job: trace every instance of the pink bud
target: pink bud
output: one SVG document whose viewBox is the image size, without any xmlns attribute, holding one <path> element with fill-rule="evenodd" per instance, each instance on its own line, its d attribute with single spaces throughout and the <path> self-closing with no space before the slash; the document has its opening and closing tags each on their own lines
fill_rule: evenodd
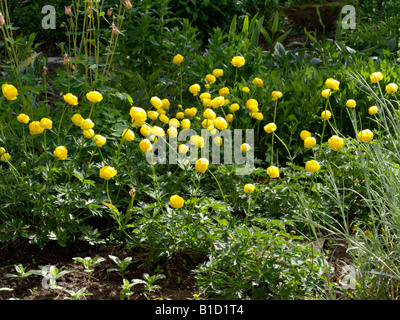
<svg viewBox="0 0 400 320">
<path fill-rule="evenodd" d="M 132 5 L 130 1 L 131 0 L 126 0 L 125 3 L 126 10 L 127 9 L 129 9 L 127 10 L 132 9 Z"/>
<path fill-rule="evenodd" d="M 71 8 L 71 6 L 65 6 L 65 13 L 66 15 L 70 15 L 72 13 Z"/>
<path fill-rule="evenodd" d="M 111 8 L 107 10 L 107 16 L 110 17 L 112 16 L 113 12 L 113 8 Z"/>
<path fill-rule="evenodd" d="M 4 25 L 5 24 L 5 20 L 2 14 L 0 12 L 0 25 Z"/>
<path fill-rule="evenodd" d="M 116 27 L 114 23 L 112 25 L 112 34 L 118 34 L 119 32 L 118 28 Z"/>
</svg>

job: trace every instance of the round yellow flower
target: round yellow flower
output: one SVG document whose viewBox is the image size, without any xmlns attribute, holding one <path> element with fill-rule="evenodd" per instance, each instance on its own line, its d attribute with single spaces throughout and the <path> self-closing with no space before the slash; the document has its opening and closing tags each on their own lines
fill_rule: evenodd
<svg viewBox="0 0 400 320">
<path fill-rule="evenodd" d="M 100 135 L 95 135 L 94 138 L 94 140 L 97 146 L 100 147 L 104 146 L 107 141 L 107 140 L 104 136 Z"/>
<path fill-rule="evenodd" d="M 45 129 L 51 129 L 52 127 L 52 121 L 50 119 L 46 118 L 42 118 L 40 121 L 40 126 Z"/>
<path fill-rule="evenodd" d="M 84 121 L 83 117 L 81 115 L 77 113 L 78 114 L 74 114 L 71 118 L 71 120 L 75 125 L 80 127 L 81 126 L 83 121 Z"/>
<path fill-rule="evenodd" d="M 146 152 L 152 150 L 153 147 L 150 141 L 151 140 L 145 139 L 143 139 L 139 144 L 139 146 L 142 152 Z"/>
<path fill-rule="evenodd" d="M 162 108 L 166 110 L 167 109 L 169 108 L 170 104 L 169 100 L 166 98 L 165 98 L 161 100 L 162 104 Z"/>
<path fill-rule="evenodd" d="M 205 129 L 211 127 L 213 127 L 214 122 L 213 120 L 205 119 L 202 122 L 202 127 Z"/>
<path fill-rule="evenodd" d="M 330 111 L 328 110 L 324 111 L 321 113 L 321 115 L 322 119 L 327 120 L 329 120 L 330 119 L 332 115 Z"/>
<path fill-rule="evenodd" d="M 178 132 L 176 128 L 172 126 L 167 130 L 168 137 L 171 139 L 176 138 L 178 136 Z"/>
<path fill-rule="evenodd" d="M 11 100 L 9 101 L 15 100 L 17 99 L 18 91 L 15 86 L 8 84 L 3 84 L 2 86 L 2 90 L 3 94 L 7 100 Z"/>
<path fill-rule="evenodd" d="M 249 144 L 245 143 L 244 142 L 241 146 L 242 153 L 243 152 L 248 152 L 251 148 L 251 146 Z"/>
<path fill-rule="evenodd" d="M 374 72 L 374 73 L 370 75 L 370 79 L 372 83 L 376 83 L 382 80 L 383 80 L 383 76 L 381 72 Z"/>
<path fill-rule="evenodd" d="M 123 139 L 124 139 L 129 142 L 134 140 L 135 139 L 135 135 L 132 130 L 128 129 L 125 129 L 122 134 Z"/>
<path fill-rule="evenodd" d="M 240 56 L 236 56 L 232 58 L 231 63 L 234 67 L 240 68 L 241 67 L 245 64 L 245 60 L 244 57 Z"/>
<path fill-rule="evenodd" d="M 220 89 L 219 88 L 219 92 L 218 90 L 219 95 L 223 97 L 229 94 L 230 92 L 229 88 L 228 87 L 224 87 Z"/>
<path fill-rule="evenodd" d="M 272 100 L 274 101 L 282 97 L 283 96 L 282 92 L 278 91 L 274 91 L 270 94 L 272 95 Z"/>
<path fill-rule="evenodd" d="M 340 82 L 332 78 L 328 78 L 325 83 L 325 84 L 329 89 L 338 90 L 339 88 Z"/>
<path fill-rule="evenodd" d="M 252 98 L 246 101 L 246 108 L 252 111 L 253 112 L 257 112 L 259 111 L 258 107 L 259 105 L 257 100 Z"/>
<path fill-rule="evenodd" d="M 203 113 L 203 117 L 207 119 L 212 120 L 216 119 L 216 113 L 211 109 L 207 108 Z"/>
<path fill-rule="evenodd" d="M 327 97 L 331 96 L 331 89 L 324 89 L 321 94 L 324 98 L 329 98 Z"/>
<path fill-rule="evenodd" d="M 201 101 L 202 101 L 207 98 L 209 98 L 207 99 L 211 98 L 211 94 L 207 92 L 202 92 L 204 93 L 201 93 L 199 97 Z"/>
<path fill-rule="evenodd" d="M 309 172 L 311 172 L 313 173 L 319 170 L 320 168 L 320 166 L 318 162 L 314 160 L 309 160 L 311 161 L 307 161 L 305 166 L 305 170 Z"/>
<path fill-rule="evenodd" d="M 201 89 L 199 84 L 194 84 L 189 87 L 189 92 L 193 94 L 193 96 L 196 96 L 200 90 Z"/>
<path fill-rule="evenodd" d="M 214 69 L 212 73 L 213 73 L 213 76 L 217 78 L 223 76 L 224 71 L 222 70 L 224 69 Z"/>
<path fill-rule="evenodd" d="M 177 118 L 173 118 L 169 120 L 168 124 L 173 127 L 177 128 L 180 127 L 180 123 L 179 120 L 175 119 Z"/>
<path fill-rule="evenodd" d="M 333 135 L 329 140 L 328 138 L 328 142 L 330 146 L 333 151 L 337 151 L 341 148 L 342 148 L 344 144 L 344 140 L 336 135 Z"/>
<path fill-rule="evenodd" d="M 228 127 L 228 123 L 227 122 L 224 118 L 220 117 L 217 117 L 214 121 L 213 126 L 214 124 L 214 127 L 220 130 L 223 130 L 227 128 Z"/>
<path fill-rule="evenodd" d="M 229 108 L 231 112 L 235 112 L 240 109 L 240 107 L 238 103 L 233 103 Z"/>
<path fill-rule="evenodd" d="M 311 133 L 310 132 L 306 130 L 302 130 L 300 134 L 301 139 L 304 140 L 308 137 L 311 137 Z"/>
<path fill-rule="evenodd" d="M 215 76 L 211 74 L 207 74 L 205 78 L 205 79 L 207 82 L 212 84 L 213 83 L 216 81 L 216 77 Z"/>
<path fill-rule="evenodd" d="M 160 115 L 166 115 L 167 111 L 162 108 L 158 108 L 156 112 Z"/>
<path fill-rule="evenodd" d="M 84 120 L 83 120 L 80 127 L 81 127 L 82 130 L 86 130 L 93 129 L 94 125 L 94 122 L 90 119 L 89 118 Z"/>
<path fill-rule="evenodd" d="M 154 120 L 156 120 L 158 118 L 159 114 L 157 111 L 148 111 L 147 116 L 148 114 L 149 119 Z"/>
<path fill-rule="evenodd" d="M 203 148 L 204 146 L 204 140 L 201 136 L 197 135 L 192 135 L 190 138 L 190 144 L 196 146 L 200 148 Z"/>
<path fill-rule="evenodd" d="M 79 105 L 78 104 L 78 98 L 74 95 L 70 93 L 66 93 L 68 94 L 64 95 L 64 100 L 69 104 L 73 106 Z"/>
<path fill-rule="evenodd" d="M 173 208 L 178 209 L 182 208 L 185 203 L 185 199 L 184 201 L 182 197 L 181 197 L 176 194 L 169 199 L 169 205 Z"/>
<path fill-rule="evenodd" d="M 165 124 L 168 124 L 169 120 L 169 118 L 164 114 L 163 114 L 159 116 L 159 120 Z"/>
<path fill-rule="evenodd" d="M 10 158 L 11 160 L 11 155 L 8 153 L 4 153 L 3 155 L 2 153 L 0 160 L 4 162 L 7 162 Z"/>
<path fill-rule="evenodd" d="M 175 55 L 173 59 L 173 63 L 177 65 L 181 64 L 184 59 L 184 57 L 180 54 L 176 54 L 178 55 Z"/>
<path fill-rule="evenodd" d="M 386 86 L 386 91 L 388 94 L 392 94 L 396 92 L 397 92 L 398 88 L 398 85 L 394 84 L 395 83 L 391 83 Z"/>
<path fill-rule="evenodd" d="M 180 146 L 179 144 L 178 151 L 178 152 L 182 154 L 186 154 L 188 152 L 189 148 L 186 144 L 181 144 Z"/>
<path fill-rule="evenodd" d="M 350 100 L 347 100 L 346 105 L 348 108 L 355 108 L 356 106 L 356 101 L 352 99 L 348 99 Z"/>
<path fill-rule="evenodd" d="M 259 78 L 257 78 L 257 77 L 253 79 L 252 83 L 257 87 L 262 87 L 263 83 L 263 80 Z"/>
<path fill-rule="evenodd" d="M 6 149 L 4 147 L 0 147 L 0 155 L 2 155 L 6 153 Z"/>
<path fill-rule="evenodd" d="M 197 113 L 197 108 L 193 107 L 191 108 L 184 109 L 186 110 L 184 112 L 185 116 L 190 117 L 194 117 Z"/>
<path fill-rule="evenodd" d="M 279 172 L 279 168 L 275 166 L 269 166 L 267 169 L 267 173 L 269 176 L 269 177 L 273 179 L 274 178 L 279 178 L 280 174 Z"/>
<path fill-rule="evenodd" d="M 17 116 L 17 120 L 21 123 L 25 124 L 29 123 L 30 119 L 29 116 L 23 113 L 22 113 Z"/>
<path fill-rule="evenodd" d="M 109 180 L 114 177 L 117 174 L 117 170 L 113 167 L 109 166 L 105 166 L 100 169 L 99 174 L 100 178 L 107 180 Z"/>
<path fill-rule="evenodd" d="M 150 99 L 150 103 L 157 109 L 161 108 L 163 104 L 160 98 L 159 98 L 155 96 L 154 96 Z"/>
<path fill-rule="evenodd" d="M 184 119 L 181 121 L 181 125 L 182 129 L 189 129 L 191 126 L 191 121 L 188 119 Z"/>
<path fill-rule="evenodd" d="M 144 123 L 141 127 L 140 129 L 140 133 L 145 137 L 148 135 L 151 129 L 151 128 L 148 124 Z"/>
<path fill-rule="evenodd" d="M 199 158 L 195 163 L 195 168 L 198 172 L 203 173 L 205 173 L 207 171 L 209 164 L 209 163 L 208 159 L 204 158 Z"/>
<path fill-rule="evenodd" d="M 250 89 L 246 86 L 242 88 L 242 91 L 245 93 L 249 93 L 250 91 Z"/>
<path fill-rule="evenodd" d="M 373 135 L 374 135 L 372 131 L 368 129 L 367 129 L 360 131 L 357 135 L 358 140 L 364 142 L 369 142 L 372 138 L 373 140 Z"/>
<path fill-rule="evenodd" d="M 374 115 L 374 114 L 378 113 L 378 109 L 377 106 L 371 106 L 368 110 L 368 111 L 370 115 Z"/>
<path fill-rule="evenodd" d="M 33 135 L 41 134 L 44 130 L 45 129 L 41 126 L 39 121 L 34 121 L 29 124 L 29 126 L 30 134 Z"/>
<path fill-rule="evenodd" d="M 161 137 L 165 136 L 165 132 L 164 129 L 158 126 L 153 126 L 150 130 L 150 134 L 155 135 L 153 136 Z"/>
<path fill-rule="evenodd" d="M 101 93 L 97 91 L 91 91 L 86 94 L 86 98 L 91 102 L 93 103 L 97 103 L 101 101 L 102 101 L 103 97 Z"/>
<path fill-rule="evenodd" d="M 275 124 L 276 123 L 271 123 L 267 124 L 265 127 L 264 125 L 264 129 L 267 133 L 271 133 L 275 131 L 276 131 L 277 127 Z"/>
<path fill-rule="evenodd" d="M 217 136 L 213 138 L 213 143 L 218 146 L 221 146 L 223 143 L 223 139 L 219 136 Z"/>
<path fill-rule="evenodd" d="M 225 116 L 227 117 L 225 118 L 227 122 L 231 123 L 232 122 L 234 118 L 233 114 L 229 114 Z"/>
<path fill-rule="evenodd" d="M 67 155 L 68 151 L 66 147 L 62 146 L 58 146 L 53 152 L 53 153 L 57 158 L 61 160 L 65 160 L 67 157 Z"/>
<path fill-rule="evenodd" d="M 129 114 L 130 114 L 132 121 L 132 125 L 135 126 L 140 126 L 146 121 L 147 117 L 146 111 L 144 109 L 137 107 L 132 107 Z"/>
<path fill-rule="evenodd" d="M 255 190 L 255 186 L 252 184 L 246 184 L 243 189 L 245 193 L 253 193 Z"/>
<path fill-rule="evenodd" d="M 215 109 L 219 107 L 224 105 L 225 100 L 223 96 L 219 96 L 211 100 L 211 106 Z"/>
<path fill-rule="evenodd" d="M 313 137 L 307 137 L 304 141 L 304 147 L 308 148 L 312 148 L 316 143 L 316 139 Z"/>
<path fill-rule="evenodd" d="M 83 130 L 83 134 L 86 138 L 90 139 L 94 137 L 95 133 L 93 129 L 89 129 L 87 130 Z"/>
<path fill-rule="evenodd" d="M 251 111 L 250 116 L 253 118 L 260 121 L 264 119 L 263 114 L 260 112 L 252 112 Z"/>
</svg>

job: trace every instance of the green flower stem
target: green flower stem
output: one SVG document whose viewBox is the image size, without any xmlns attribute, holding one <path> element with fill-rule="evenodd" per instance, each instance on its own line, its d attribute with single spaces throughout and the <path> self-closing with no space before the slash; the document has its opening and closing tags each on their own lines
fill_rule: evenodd
<svg viewBox="0 0 400 320">
<path fill-rule="evenodd" d="M 191 195 L 191 199 L 193 202 L 191 209 L 189 211 L 189 215 L 191 215 L 192 211 L 193 213 L 195 207 L 195 203 L 193 199 L 196 195 L 197 191 L 200 187 L 201 177 L 202 179 L 202 174 L 198 174 L 198 181 L 197 188 L 194 182 L 193 184 L 195 188 L 196 187 L 192 193 Z"/>
<path fill-rule="evenodd" d="M 61 130 L 62 121 L 66 110 L 67 108 L 67 107 L 65 103 L 63 107 L 64 109 L 61 116 L 59 123 L 59 125 L 57 135 L 57 145 L 59 145 L 59 137 Z"/>
<path fill-rule="evenodd" d="M 218 180 L 209 168 L 206 170 L 208 170 L 215 180 L 218 186 L 225 203 L 228 213 L 230 213 L 230 211 L 227 200 L 226 199 L 225 195 Z"/>
<path fill-rule="evenodd" d="M 250 194 L 248 201 L 248 208 L 245 220 L 245 224 L 247 225 L 248 221 L 249 214 L 250 214 L 252 199 L 252 195 Z"/>
<path fill-rule="evenodd" d="M 273 164 L 274 152 L 274 140 L 275 132 L 272 132 L 272 136 L 271 149 L 271 165 Z M 276 117 L 276 113 L 278 101 L 278 99 L 276 99 L 274 111 L 274 115 L 273 122 L 275 125 Z"/>
<path fill-rule="evenodd" d="M 287 151 L 289 156 L 291 160 L 292 165 L 293 163 L 293 159 L 289 150 L 286 144 L 281 140 L 277 134 L 275 134 L 276 138 L 280 141 Z"/>
<path fill-rule="evenodd" d="M 321 155 L 323 141 L 324 135 L 326 124 L 326 116 L 325 117 L 324 116 L 323 130 L 321 135 L 321 139 L 319 149 L 319 155 Z M 327 101 L 325 105 L 325 111 L 324 109 L 325 115 L 326 115 L 327 108 L 328 106 L 329 98 L 328 96 Z"/>
<path fill-rule="evenodd" d="M 119 145 L 116 155 L 113 160 L 113 164 L 114 163 L 118 160 L 119 160 L 120 153 L 124 139 L 124 137 L 127 133 L 128 131 L 131 127 L 131 125 L 124 131 L 126 132 L 122 134 Z"/>
<path fill-rule="evenodd" d="M 182 98 L 183 82 L 182 67 L 181 63 L 180 65 L 179 63 L 180 71 L 180 102 L 181 106 L 183 102 Z"/>
<path fill-rule="evenodd" d="M 27 150 L 26 139 L 25 134 L 24 125 L 22 125 L 22 132 L 24 144 L 25 153 L 27 154 L 28 153 Z"/>
<path fill-rule="evenodd" d="M 44 131 L 44 151 L 46 155 L 47 163 L 49 159 L 48 156 L 47 148 L 46 137 L 46 128 Z"/>
</svg>

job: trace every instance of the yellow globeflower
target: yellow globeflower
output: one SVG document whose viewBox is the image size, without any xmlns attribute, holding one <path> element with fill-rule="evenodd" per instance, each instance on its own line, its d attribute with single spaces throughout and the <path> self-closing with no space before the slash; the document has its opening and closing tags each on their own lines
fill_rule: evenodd
<svg viewBox="0 0 400 320">
<path fill-rule="evenodd" d="M 45 129 L 51 129 L 52 127 L 52 121 L 50 119 L 46 118 L 42 118 L 40 121 L 40 126 Z"/>
<path fill-rule="evenodd" d="M 242 88 L 242 91 L 246 93 L 249 93 L 250 91 L 250 89 L 246 86 Z"/>
<path fill-rule="evenodd" d="M 113 167 L 109 166 L 105 166 L 100 169 L 99 174 L 100 178 L 107 180 L 109 180 L 114 177 L 117 174 L 117 170 Z"/>
<path fill-rule="evenodd" d="M 301 139 L 304 140 L 308 137 L 311 137 L 311 133 L 310 132 L 306 130 L 302 130 L 300 134 Z"/>
<path fill-rule="evenodd" d="M 231 112 L 235 112 L 240 109 L 240 107 L 238 103 L 233 103 L 229 108 Z"/>
<path fill-rule="evenodd" d="M 388 94 L 392 94 L 396 92 L 397 92 L 398 88 L 398 85 L 394 84 L 395 83 L 391 83 L 386 86 L 386 91 Z"/>
<path fill-rule="evenodd" d="M 146 111 L 144 109 L 137 107 L 133 107 L 130 109 L 130 113 L 129 113 L 132 119 L 132 125 L 135 126 L 140 126 L 146 121 L 147 117 Z"/>
<path fill-rule="evenodd" d="M 214 121 L 213 126 L 214 124 L 214 127 L 220 130 L 223 130 L 227 128 L 228 127 L 228 123 L 227 122 L 224 118 L 220 117 L 217 117 Z"/>
<path fill-rule="evenodd" d="M 241 145 L 241 148 L 242 152 L 246 152 L 250 150 L 251 148 L 251 146 L 249 144 L 245 143 Z"/>
<path fill-rule="evenodd" d="M 21 123 L 25 124 L 29 123 L 30 119 L 29 116 L 23 113 L 22 113 L 17 116 L 17 120 Z"/>
<path fill-rule="evenodd" d="M 180 123 L 179 120 L 175 119 L 177 118 L 174 118 L 170 119 L 168 123 L 169 123 L 169 125 L 173 127 L 178 128 L 180 127 Z"/>
<path fill-rule="evenodd" d="M 139 146 L 142 152 L 146 152 L 152 150 L 152 146 L 153 147 L 150 141 L 151 140 L 145 139 L 143 139 L 139 144 Z"/>
<path fill-rule="evenodd" d="M 216 119 L 216 113 L 211 109 L 207 108 L 203 113 L 203 117 L 207 119 L 212 120 Z"/>
<path fill-rule="evenodd" d="M 78 105 L 78 98 L 74 95 L 70 93 L 67 93 L 67 94 L 63 96 L 65 101 L 69 104 L 74 106 Z"/>
<path fill-rule="evenodd" d="M 383 76 L 381 72 L 374 72 L 374 73 L 370 75 L 370 79 L 372 83 L 376 83 L 382 80 L 383 80 Z"/>
<path fill-rule="evenodd" d="M 201 136 L 197 135 L 194 135 L 190 137 L 190 144 L 195 145 L 193 146 L 198 146 L 199 148 L 203 148 L 204 146 L 204 140 Z"/>
<path fill-rule="evenodd" d="M 225 100 L 223 96 L 219 96 L 211 100 L 211 106 L 215 109 L 219 107 L 224 105 Z"/>
<path fill-rule="evenodd" d="M 257 78 L 257 77 L 253 79 L 252 83 L 257 87 L 261 87 L 263 84 L 263 80 L 259 78 Z"/>
<path fill-rule="evenodd" d="M 191 108 L 186 108 L 184 111 L 185 116 L 190 117 L 194 117 L 197 113 L 197 108 L 193 107 Z"/>
<path fill-rule="evenodd" d="M 329 120 L 330 119 L 332 115 L 330 111 L 328 110 L 324 111 L 321 113 L 321 115 L 322 119 L 327 120 Z"/>
<path fill-rule="evenodd" d="M 159 114 L 157 111 L 148 111 L 147 114 L 149 118 L 149 119 L 154 120 L 156 120 L 158 118 Z"/>
<path fill-rule="evenodd" d="M 86 94 L 86 98 L 91 102 L 93 103 L 97 103 L 101 101 L 102 101 L 103 97 L 102 94 L 97 91 L 91 91 Z"/>
<path fill-rule="evenodd" d="M 84 120 L 83 120 L 80 127 L 81 127 L 82 130 L 86 130 L 93 129 L 94 125 L 94 122 L 90 119 L 89 118 Z"/>
<path fill-rule="evenodd" d="M 178 152 L 182 154 L 186 154 L 188 152 L 189 148 L 186 144 L 181 144 L 180 146 L 179 144 L 178 151 Z"/>
<path fill-rule="evenodd" d="M 167 130 L 168 137 L 171 139 L 176 138 L 178 136 L 178 132 L 176 128 L 172 126 Z"/>
<path fill-rule="evenodd" d="M 212 73 L 213 73 L 214 77 L 218 78 L 219 77 L 223 76 L 224 71 L 222 70 L 224 69 L 214 69 Z"/>
<path fill-rule="evenodd" d="M 178 195 L 174 195 L 170 197 L 170 206 L 176 209 L 183 207 L 184 203 L 184 199 Z"/>
<path fill-rule="evenodd" d="M 241 67 L 245 64 L 245 60 L 244 57 L 240 56 L 236 56 L 232 58 L 231 63 L 234 67 L 240 68 Z"/>
<path fill-rule="evenodd" d="M 246 108 L 252 111 L 253 112 L 257 112 L 259 111 L 258 107 L 259 105 L 257 100 L 252 98 L 246 101 Z"/>
<path fill-rule="evenodd" d="M 164 114 L 163 114 L 159 116 L 159 120 L 165 124 L 168 124 L 169 120 L 169 118 Z"/>
<path fill-rule="evenodd" d="M 216 77 L 215 76 L 211 74 L 207 74 L 205 78 L 205 79 L 207 82 L 212 84 L 213 83 L 216 81 Z"/>
<path fill-rule="evenodd" d="M 129 129 L 125 129 L 122 134 L 123 139 L 124 139 L 129 142 L 134 140 L 135 139 L 135 135 L 133 131 Z"/>
<path fill-rule="evenodd" d="M 221 146 L 223 143 L 223 139 L 219 136 L 217 136 L 213 138 L 213 143 L 218 146 Z"/>
<path fill-rule="evenodd" d="M 196 96 L 200 90 L 201 89 L 199 84 L 194 84 L 189 87 L 189 92 L 193 94 L 193 96 Z"/>
<path fill-rule="evenodd" d="M 218 90 L 219 95 L 223 97 L 229 94 L 230 92 L 229 88 L 228 87 L 224 87 L 220 89 L 219 88 L 219 92 Z"/>
<path fill-rule="evenodd" d="M 231 123 L 232 122 L 234 118 L 233 114 L 229 114 L 225 116 L 227 117 L 225 118 L 227 122 Z"/>
<path fill-rule="evenodd" d="M 255 186 L 252 184 L 246 184 L 243 189 L 245 193 L 253 193 L 255 190 Z"/>
<path fill-rule="evenodd" d="M 165 136 L 165 130 L 158 126 L 155 126 L 150 129 L 150 134 L 155 135 L 153 136 L 161 137 Z"/>
<path fill-rule="evenodd" d="M 154 96 L 150 99 L 150 103 L 157 109 L 161 108 L 163 104 L 160 98 L 159 98 L 155 96 Z"/>
<path fill-rule="evenodd" d="M 18 91 L 13 85 L 7 84 L 3 84 L 2 86 L 2 90 L 3 94 L 7 100 L 11 100 L 9 101 L 15 100 L 17 99 Z"/>
<path fill-rule="evenodd" d="M 371 130 L 367 129 L 360 131 L 357 135 L 358 140 L 364 142 L 368 142 L 372 139 L 374 134 L 373 133 Z"/>
<path fill-rule="evenodd" d="M 214 122 L 213 120 L 205 119 L 202 122 L 202 127 L 205 129 L 210 127 L 211 126 L 213 127 Z"/>
<path fill-rule="evenodd" d="M 271 133 L 275 131 L 276 131 L 277 127 L 275 124 L 276 123 L 271 123 L 267 124 L 265 127 L 264 125 L 264 129 L 267 133 Z"/>
<path fill-rule="evenodd" d="M 205 158 L 199 158 L 195 163 L 195 168 L 198 172 L 203 173 L 205 173 L 207 170 L 209 165 L 209 161 Z"/>
<path fill-rule="evenodd" d="M 311 172 L 313 173 L 319 170 L 320 168 L 320 166 L 318 162 L 314 160 L 309 160 L 311 161 L 307 161 L 305 166 L 305 170 L 309 172 Z"/>
<path fill-rule="evenodd" d="M 94 138 L 95 142 L 98 147 L 100 147 L 104 146 L 107 141 L 107 140 L 104 136 L 100 135 L 95 135 Z"/>
<path fill-rule="evenodd" d="M 333 151 L 337 151 L 341 148 L 342 148 L 344 144 L 344 140 L 336 135 L 333 135 L 329 140 L 328 138 L 328 142 L 330 146 Z"/>
<path fill-rule="evenodd" d="M 83 134 L 86 138 L 90 139 L 94 137 L 95 133 L 93 129 L 89 129 L 87 130 L 83 130 Z"/>
<path fill-rule="evenodd" d="M 201 93 L 199 97 L 201 101 L 202 101 L 207 98 L 209 98 L 207 99 L 211 98 L 211 94 L 207 92 L 202 92 L 204 93 Z"/>
<path fill-rule="evenodd" d="M 2 153 L 0 160 L 4 162 L 7 162 L 10 158 L 11 160 L 11 155 L 8 153 L 4 153 L 3 155 Z"/>
<path fill-rule="evenodd" d="M 182 129 L 189 129 L 191 126 L 191 121 L 188 119 L 184 119 L 181 121 L 181 125 Z"/>
<path fill-rule="evenodd" d="M 170 105 L 170 103 L 168 99 L 166 98 L 165 98 L 161 100 L 162 104 L 162 108 L 164 109 L 168 109 Z"/>
<path fill-rule="evenodd" d="M 264 119 L 263 114 L 260 112 L 251 112 L 250 115 L 252 118 L 256 118 L 255 119 L 260 121 Z"/>
<path fill-rule="evenodd" d="M 369 114 L 372 115 L 376 114 L 378 111 L 378 110 L 377 106 L 371 106 L 368 110 Z"/>
<path fill-rule="evenodd" d="M 327 97 L 331 96 L 331 89 L 327 89 L 323 90 L 321 94 L 324 98 L 329 98 Z"/>
<path fill-rule="evenodd" d="M 173 63 L 177 65 L 181 64 L 184 59 L 184 57 L 180 54 L 176 54 L 178 55 L 175 55 L 173 59 Z"/>
<path fill-rule="evenodd" d="M 280 174 L 279 172 L 279 168 L 275 166 L 269 166 L 267 169 L 267 173 L 270 177 L 270 178 L 274 179 L 272 178 L 279 178 Z"/>
<path fill-rule="evenodd" d="M 184 112 L 177 112 L 175 116 L 177 119 L 183 119 L 185 116 Z"/>
<path fill-rule="evenodd" d="M 53 153 L 57 158 L 61 160 L 65 160 L 67 157 L 67 155 L 68 151 L 66 147 L 62 146 L 58 146 L 54 151 Z"/>
<path fill-rule="evenodd" d="M 316 143 L 316 139 L 313 137 L 307 137 L 304 141 L 304 147 L 308 148 L 312 148 Z"/>
<path fill-rule="evenodd" d="M 148 124 L 144 123 L 141 127 L 140 129 L 140 133 L 145 137 L 147 136 L 151 129 L 151 128 Z"/>
<path fill-rule="evenodd" d="M 41 126 L 39 121 L 34 121 L 29 124 L 30 135 L 36 135 L 42 133 L 44 130 L 45 129 Z"/>
<path fill-rule="evenodd" d="M 0 155 L 2 155 L 6 153 L 6 149 L 4 147 L 0 147 Z"/>
<path fill-rule="evenodd" d="M 274 91 L 270 94 L 272 95 L 272 100 L 274 101 L 282 97 L 283 96 L 282 92 L 278 91 Z"/>
<path fill-rule="evenodd" d="M 72 116 L 71 120 L 75 125 L 80 127 L 82 123 L 84 120 L 82 116 L 79 114 L 77 113 Z"/>
<path fill-rule="evenodd" d="M 340 82 L 332 78 L 328 78 L 325 83 L 325 84 L 329 89 L 338 90 L 339 88 Z"/>
<path fill-rule="evenodd" d="M 348 108 L 355 108 L 356 106 L 356 101 L 352 99 L 348 99 L 350 100 L 347 100 L 346 105 Z"/>
</svg>

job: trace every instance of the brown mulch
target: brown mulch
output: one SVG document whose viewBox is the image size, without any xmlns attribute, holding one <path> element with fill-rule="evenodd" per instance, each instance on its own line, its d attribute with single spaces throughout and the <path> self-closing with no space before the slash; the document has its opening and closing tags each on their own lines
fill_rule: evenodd
<svg viewBox="0 0 400 320">
<path fill-rule="evenodd" d="M 84 296 L 80 299 L 93 300 L 119 300 L 119 294 L 122 288 L 123 279 L 115 272 L 107 272 L 108 268 L 117 268 L 116 264 L 108 257 L 113 254 L 122 260 L 126 257 L 132 257 L 133 262 L 126 271 L 124 278 L 130 281 L 134 279 L 142 279 L 143 273 L 155 274 L 154 270 L 147 270 L 146 261 L 148 254 L 144 249 L 127 249 L 120 247 L 92 246 L 85 242 L 77 242 L 70 244 L 66 247 L 61 247 L 55 243 L 47 246 L 43 250 L 24 241 L 16 243 L 3 245 L 0 249 L 0 288 L 10 288 L 14 291 L 0 291 L 0 300 L 18 299 L 23 300 L 62 300 L 71 296 L 63 290 L 51 290 L 42 286 L 43 277 L 36 275 L 31 275 L 23 279 L 20 287 L 20 279 L 4 277 L 8 273 L 16 274 L 14 265 L 21 264 L 29 270 L 39 270 L 41 266 L 55 265 L 58 269 L 74 271 L 60 278 L 56 283 L 64 289 L 76 292 L 85 287 L 85 293 L 91 293 L 91 295 Z M 185 256 L 185 264 L 180 264 L 182 257 L 172 258 L 159 264 L 157 272 L 163 274 L 167 277 L 154 283 L 161 287 L 152 293 L 151 299 L 176 300 L 186 300 L 199 292 L 195 285 L 195 279 L 191 271 L 195 266 L 195 262 Z M 87 274 L 82 263 L 73 261 L 74 257 L 102 257 L 106 260 L 95 265 L 89 284 Z M 131 289 L 135 293 L 128 298 L 132 300 L 145 300 L 143 285 L 136 285 Z"/>
</svg>

